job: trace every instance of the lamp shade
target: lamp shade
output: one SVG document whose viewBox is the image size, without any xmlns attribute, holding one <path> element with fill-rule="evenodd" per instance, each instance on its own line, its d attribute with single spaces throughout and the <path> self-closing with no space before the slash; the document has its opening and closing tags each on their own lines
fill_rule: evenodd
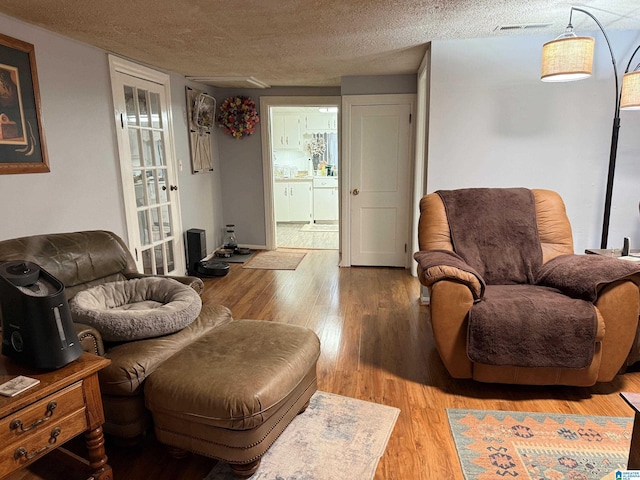
<svg viewBox="0 0 640 480">
<path fill-rule="evenodd" d="M 620 108 L 630 110 L 640 110 L 640 71 L 625 73 L 623 79 Z"/>
<path fill-rule="evenodd" d="M 595 41 L 593 37 L 585 37 L 571 36 L 569 37 L 561 38 L 545 43 L 542 52 L 542 67 L 541 80 L 547 82 L 565 82 L 583 79 L 591 76 Z"/>
</svg>

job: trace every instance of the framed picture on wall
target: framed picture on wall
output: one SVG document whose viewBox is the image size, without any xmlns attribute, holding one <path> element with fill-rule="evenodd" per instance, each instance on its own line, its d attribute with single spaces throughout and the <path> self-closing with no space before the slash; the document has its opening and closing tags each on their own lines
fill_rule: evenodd
<svg viewBox="0 0 640 480">
<path fill-rule="evenodd" d="M 189 136 L 192 168 L 193 174 L 213 171 L 212 130 L 215 121 L 216 103 L 215 98 L 201 91 L 186 86 Z"/>
<path fill-rule="evenodd" d="M 42 126 L 39 86 L 37 76 L 34 45 L 0 34 L 0 174 L 15 174 L 49 172 L 49 167 Z"/>
</svg>

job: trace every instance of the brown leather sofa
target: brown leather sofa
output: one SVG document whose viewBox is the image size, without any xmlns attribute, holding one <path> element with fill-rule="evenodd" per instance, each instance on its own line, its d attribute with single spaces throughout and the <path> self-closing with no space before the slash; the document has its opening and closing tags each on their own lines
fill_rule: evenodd
<svg viewBox="0 0 640 480">
<path fill-rule="evenodd" d="M 106 420 L 104 427 L 105 432 L 123 438 L 134 438 L 144 433 L 150 426 L 150 415 L 145 406 L 143 391 L 145 379 L 169 358 L 217 327 L 233 321 L 230 312 L 226 307 L 216 305 L 203 305 L 199 316 L 190 325 L 176 333 L 159 337 L 123 343 L 105 343 L 96 329 L 80 324 L 75 325 L 84 350 L 97 355 L 103 355 L 111 360 L 111 364 L 99 373 L 100 384 Z M 104 283 L 143 277 L 137 270 L 133 257 L 120 237 L 108 231 L 84 231 L 84 232 L 49 234 L 0 241 L 0 261 L 23 260 L 34 262 L 64 283 L 67 298 L 71 298 L 79 291 Z M 199 293 L 204 289 L 203 281 L 194 277 L 170 277 L 190 286 Z"/>
<path fill-rule="evenodd" d="M 597 322 L 591 362 L 583 368 L 564 368 L 556 366 L 520 366 L 487 364 L 471 360 L 468 355 L 469 339 L 469 319 L 471 308 L 484 300 L 484 286 L 463 259 L 456 265 L 419 262 L 418 272 L 421 283 L 429 288 L 431 324 L 437 350 L 448 372 L 455 378 L 470 378 L 484 382 L 523 384 L 554 384 L 584 386 L 611 381 L 624 365 L 633 343 L 638 326 L 639 301 L 638 274 L 598 288 L 597 298 L 594 303 Z M 532 191 L 536 218 L 534 222 L 538 234 L 543 266 L 553 259 L 557 261 L 567 254 L 574 254 L 572 232 L 563 201 L 557 193 L 540 189 Z M 421 213 L 418 234 L 421 253 L 415 254 L 424 260 L 436 252 L 445 256 L 456 250 L 452 239 L 447 208 L 438 192 L 424 196 L 420 203 Z M 553 332 L 549 332 L 550 341 L 561 343 L 563 338 L 554 338 Z M 583 260 L 593 255 L 579 256 Z M 601 258 L 615 262 L 621 261 Z"/>
</svg>

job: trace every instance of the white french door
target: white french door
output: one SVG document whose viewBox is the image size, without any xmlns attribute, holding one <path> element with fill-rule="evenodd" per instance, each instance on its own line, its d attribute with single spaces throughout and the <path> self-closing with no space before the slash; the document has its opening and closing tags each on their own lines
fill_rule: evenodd
<svg viewBox="0 0 640 480">
<path fill-rule="evenodd" d="M 169 76 L 115 57 L 110 57 L 113 96 L 115 112 L 129 247 L 135 258 L 139 271 L 149 274 L 168 275 L 185 273 L 185 264 L 178 192 L 170 114 Z"/>
</svg>

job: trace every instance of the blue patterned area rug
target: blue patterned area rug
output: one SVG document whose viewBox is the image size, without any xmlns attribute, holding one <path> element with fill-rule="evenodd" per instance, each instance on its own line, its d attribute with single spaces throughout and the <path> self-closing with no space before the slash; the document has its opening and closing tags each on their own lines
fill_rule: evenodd
<svg viewBox="0 0 640 480">
<path fill-rule="evenodd" d="M 526 480 L 614 480 L 616 471 L 626 469 L 634 418 L 616 417 L 604 417 L 518 412 L 447 409 L 449 422 L 464 475 L 465 480 L 489 480 L 511 478 Z"/>
<path fill-rule="evenodd" d="M 263 457 L 258 471 L 252 476 L 250 480 L 335 480 L 339 479 L 368 480 L 373 479 L 380 458 L 383 454 L 400 411 L 396 408 L 319 391 L 311 399 L 309 407 L 294 419 Z M 231 473 L 227 464 L 219 462 L 204 480 L 237 480 Z"/>
</svg>

